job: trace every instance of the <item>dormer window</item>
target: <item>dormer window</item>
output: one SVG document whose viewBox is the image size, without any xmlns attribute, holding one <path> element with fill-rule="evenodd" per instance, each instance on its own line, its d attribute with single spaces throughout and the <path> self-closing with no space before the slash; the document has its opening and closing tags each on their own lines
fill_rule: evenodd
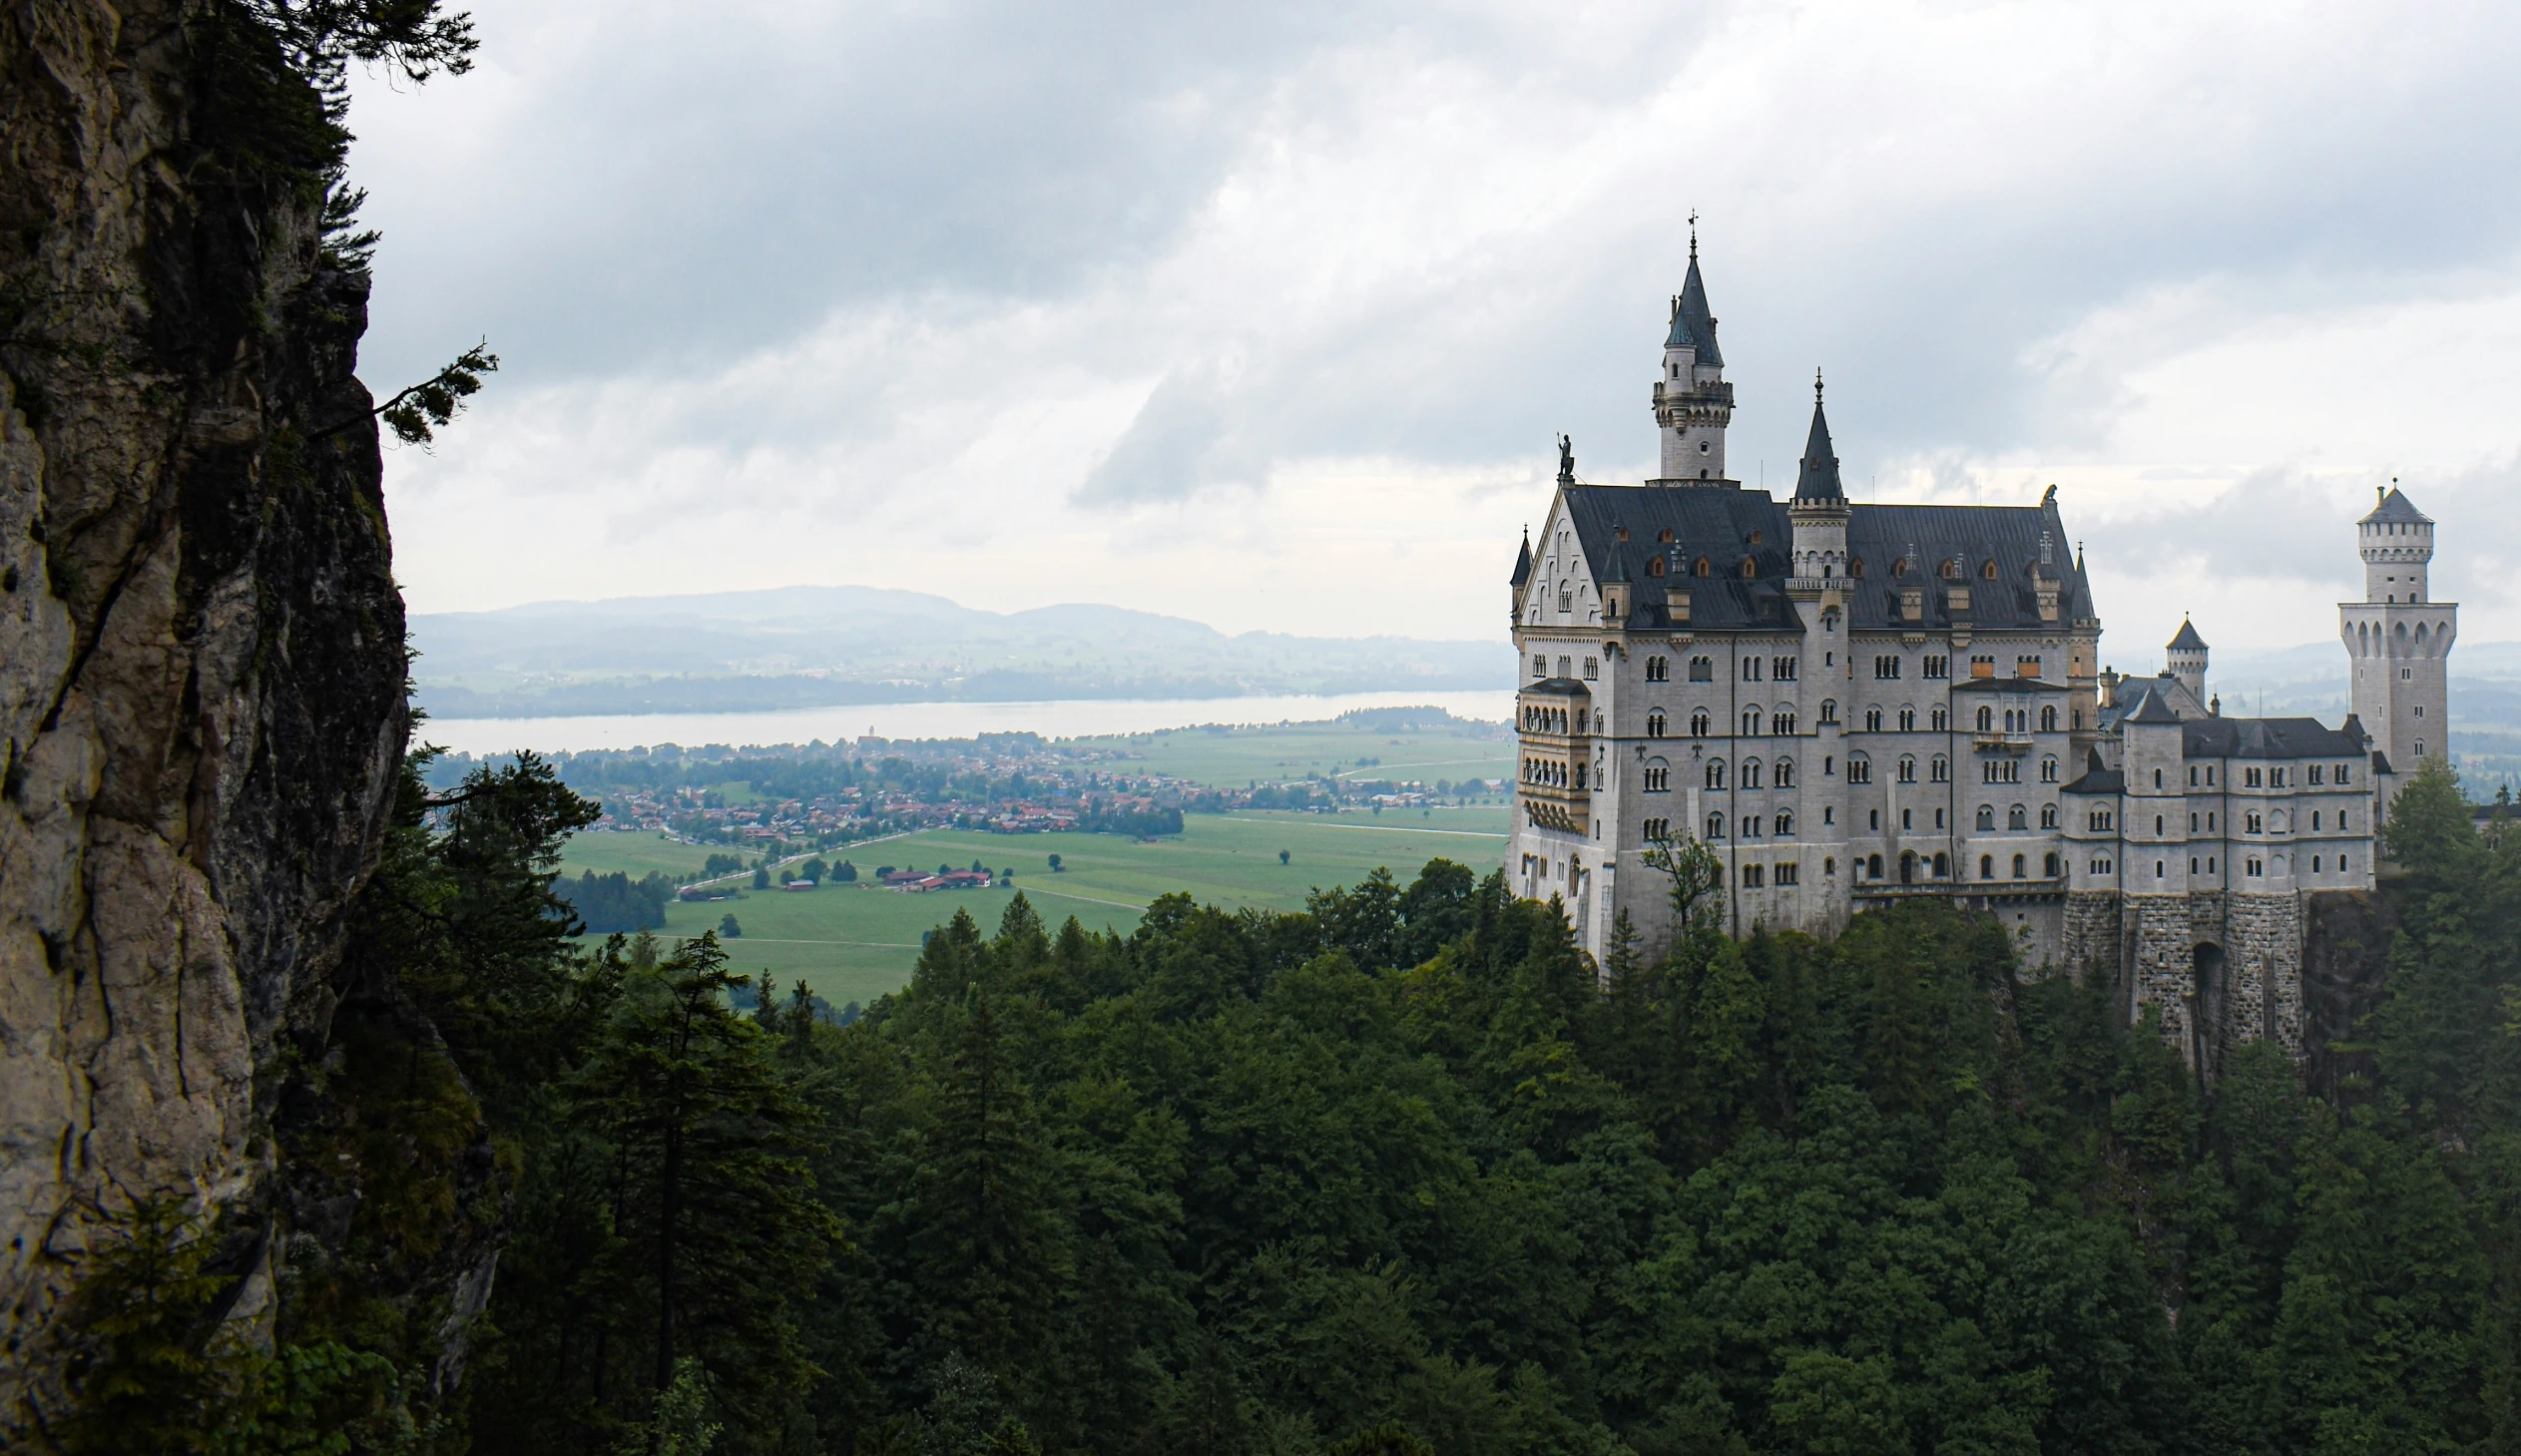
<svg viewBox="0 0 2521 1456">
<path fill-rule="evenodd" d="M 1983 563 L 1980 574 L 1983 580 L 1993 581 L 1998 579 L 1998 566 L 1994 560 L 1990 559 Z"/>
<path fill-rule="evenodd" d="M 1647 575 L 1656 579 L 1665 576 L 1666 567 L 1665 558 L 1659 554 L 1650 558 L 1647 567 Z"/>
<path fill-rule="evenodd" d="M 1944 561 L 1941 565 L 1939 574 L 1943 580 L 1954 581 L 1961 579 L 1961 571 L 1957 558 Z"/>
<path fill-rule="evenodd" d="M 1668 544 L 1676 541 L 1676 534 L 1673 529 L 1667 527 L 1661 530 L 1658 537 L 1659 542 Z"/>
<path fill-rule="evenodd" d="M 1910 560 L 1906 557 L 1902 557 L 1895 562 L 1892 571 L 1894 579 L 1901 578 L 1908 574 L 1911 566 Z"/>
<path fill-rule="evenodd" d="M 1748 544 L 1755 547 L 1764 544 L 1764 534 L 1758 530 L 1753 530 L 1748 537 Z"/>
<path fill-rule="evenodd" d="M 1848 565 L 1848 574 L 1851 579 L 1862 579 L 1866 576 L 1865 562 L 1860 558 L 1850 558 Z"/>
<path fill-rule="evenodd" d="M 1693 574 L 1698 577 L 1705 578 L 1712 576 L 1711 564 L 1708 558 L 1701 557 L 1694 563 Z"/>
</svg>

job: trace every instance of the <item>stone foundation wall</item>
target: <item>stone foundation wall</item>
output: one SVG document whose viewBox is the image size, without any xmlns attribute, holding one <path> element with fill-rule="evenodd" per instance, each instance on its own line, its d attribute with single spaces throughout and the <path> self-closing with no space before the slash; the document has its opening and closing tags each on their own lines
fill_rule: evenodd
<svg viewBox="0 0 2521 1456">
<path fill-rule="evenodd" d="M 2193 952 L 2195 944 L 2189 895 L 2137 895 L 2127 897 L 2127 923 L 2134 939 L 2130 1011 L 2131 1020 L 2149 1006 L 2157 1008 L 2163 1034 L 2194 1060 L 2197 1037 Z"/>
<path fill-rule="evenodd" d="M 2225 946 L 2233 984 L 2231 1041 L 2237 1042 L 2271 1036 L 2297 1056 L 2302 1048 L 2301 956 L 2303 941 L 2303 920 L 2300 896 L 2290 893 L 2275 895 L 2233 895 L 2229 900 Z"/>
<path fill-rule="evenodd" d="M 2125 974 L 2124 909 L 2123 897 L 2117 892 L 2077 891 L 2067 894 L 2064 909 L 2062 962 L 2069 968 L 2084 972 L 2097 971 L 2117 981 Z"/>
</svg>

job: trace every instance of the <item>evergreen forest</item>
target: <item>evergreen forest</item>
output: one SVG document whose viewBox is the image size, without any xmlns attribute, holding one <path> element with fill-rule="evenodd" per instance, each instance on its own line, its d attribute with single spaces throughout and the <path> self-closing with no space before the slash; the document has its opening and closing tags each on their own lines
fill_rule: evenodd
<svg viewBox="0 0 2521 1456">
<path fill-rule="evenodd" d="M 2387 991 L 2321 1096 L 2277 1046 L 2242 1047 L 2207 1091 L 2148 1022 L 2124 1026 L 2098 977 L 2028 976 L 1999 926 L 1929 902 L 1862 916 L 1834 941 L 1693 929 L 1658 963 L 1621 950 L 1599 976 L 1558 913 L 1454 862 L 1316 892 L 1306 914 L 1229 913 L 1169 897 L 1126 939 L 1046 922 L 1020 897 L 993 928 L 958 913 L 931 938 L 910 986 L 841 1027 L 800 986 L 749 986 L 717 939 L 581 941 L 555 880 L 559 842 L 592 811 L 530 755 L 432 799 L 416 754 L 386 860 L 361 903 L 332 1097 L 358 1116 L 306 1119 L 291 1156 L 330 1147 L 367 1178 L 334 1272 L 300 1276 L 269 1355 L 223 1357 L 186 1322 L 219 1297 L 180 1221 L 144 1222 L 98 1297 L 126 1299 L 81 1440 L 87 1449 L 660 1452 L 2227 1453 L 2507 1451 L 2521 1438 L 2514 1386 L 2521 1221 L 2521 839 L 2474 832 L 2454 778 L 2430 768 L 2397 804 Z M 364 1295 L 466 1236 L 508 1240 L 458 1383 L 445 1383 L 434 1314 Z M 418 1011 L 438 1030 L 444 1058 L 426 1068 L 396 1033 Z"/>
</svg>

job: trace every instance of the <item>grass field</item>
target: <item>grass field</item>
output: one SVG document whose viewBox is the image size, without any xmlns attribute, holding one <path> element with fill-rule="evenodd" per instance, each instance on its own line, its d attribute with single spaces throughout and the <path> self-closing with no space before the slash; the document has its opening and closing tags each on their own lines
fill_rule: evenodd
<svg viewBox="0 0 2521 1456">
<path fill-rule="evenodd" d="M 1512 739 L 1441 729 L 1377 732 L 1333 722 L 1275 727 L 1192 728 L 1077 740 L 1090 745 L 1114 747 L 1140 754 L 1147 769 L 1212 785 L 1243 787 L 1251 783 L 1305 777 L 1315 772 L 1424 781 L 1512 777 L 1517 749 Z M 1379 765 L 1358 768 L 1359 758 L 1378 758 Z"/>
<path fill-rule="evenodd" d="M 1484 873 L 1503 853 L 1509 813 L 1500 807 L 1329 814 L 1187 815 L 1185 833 L 1149 844 L 1114 835 L 1067 833 L 1012 836 L 960 830 L 933 830 L 850 848 L 842 854 L 869 876 L 879 865 L 983 864 L 1016 871 L 1016 884 L 1053 926 L 1073 914 L 1091 929 L 1131 930 L 1145 905 L 1161 894 L 1180 890 L 1219 906 L 1297 910 L 1311 887 L 1350 884 L 1382 865 L 1405 884 L 1430 857 L 1452 858 Z M 669 905 L 667 936 L 695 936 L 732 912 L 746 934 L 729 944 L 735 969 L 769 972 L 787 985 L 802 977 L 828 1003 L 866 1002 L 901 986 L 916 959 L 921 934 L 963 908 L 991 931 L 1014 891 L 1006 888 L 913 895 L 863 887 L 834 886 L 810 892 L 752 891 L 739 900 Z M 697 868 L 707 850 L 629 834 L 578 835 L 566 848 L 566 872 Z M 1048 870 L 1050 853 L 1062 855 L 1063 872 Z"/>
</svg>

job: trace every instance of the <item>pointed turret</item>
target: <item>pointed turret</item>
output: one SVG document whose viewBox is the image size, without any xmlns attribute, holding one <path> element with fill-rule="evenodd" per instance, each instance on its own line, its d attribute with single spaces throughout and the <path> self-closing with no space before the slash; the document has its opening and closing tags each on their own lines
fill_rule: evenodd
<svg viewBox="0 0 2521 1456">
<path fill-rule="evenodd" d="M 2171 676 L 2183 686 L 2198 705 L 2205 706 L 2209 700 L 2206 685 L 2209 661 L 2209 646 L 2184 615 L 2183 626 L 2167 646 L 2167 665 Z"/>
<path fill-rule="evenodd" d="M 1840 486 L 1839 467 L 1821 405 L 1821 383 L 1816 370 L 1814 411 L 1795 492 L 1787 507 L 1792 529 L 1795 589 L 1806 594 L 1824 590 L 1846 574 L 1848 563 L 1847 531 L 1852 512 Z"/>
<path fill-rule="evenodd" d="M 1723 360 L 1717 340 L 1717 325 L 1698 260 L 1694 221 L 1683 291 L 1673 295 L 1662 369 L 1653 390 L 1653 408 L 1661 434 L 1661 480 L 1667 483 L 1701 482 L 1713 486 L 1731 486 L 1725 459 L 1725 438 L 1733 407 L 1733 387 L 1722 378 Z"/>
<path fill-rule="evenodd" d="M 1801 460 L 1794 501 L 1821 504 L 1843 504 L 1845 499 L 1840 479 L 1839 462 L 1834 452 L 1822 402 L 1822 383 L 1816 370 L 1814 408 L 1804 453 Z"/>
<path fill-rule="evenodd" d="M 1527 524 L 1512 575 L 1511 585 L 1519 590 L 1529 581 L 1532 571 L 1532 557 Z"/>
<path fill-rule="evenodd" d="M 1668 350 L 1686 348 L 1695 350 L 1697 364 L 1722 369 L 1723 361 L 1717 338 L 1717 320 L 1713 315 L 1697 257 L 1694 240 L 1683 291 L 1673 298 L 1671 324 L 1666 345 Z"/>
</svg>

